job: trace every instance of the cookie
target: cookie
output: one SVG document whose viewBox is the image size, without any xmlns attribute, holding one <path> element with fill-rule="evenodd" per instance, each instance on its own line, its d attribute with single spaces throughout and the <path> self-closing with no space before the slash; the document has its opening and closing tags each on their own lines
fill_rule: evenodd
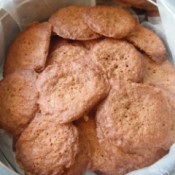
<svg viewBox="0 0 175 175">
<path fill-rule="evenodd" d="M 114 82 L 119 80 L 120 79 L 128 80 L 136 82 L 138 82 L 142 81 L 143 75 L 142 55 L 129 43 L 125 41 L 121 40 L 105 39 L 95 45 L 91 51 L 90 56 L 96 62 L 102 66 L 106 72 L 111 82 Z"/>
<path fill-rule="evenodd" d="M 141 148 L 169 148 L 169 144 L 170 132 L 172 124 L 172 116 L 169 110 L 168 111 L 168 106 L 164 96 L 161 91 L 161 90 L 153 86 L 133 83 L 122 83 L 116 85 L 110 92 L 107 98 L 98 108 L 96 117 L 98 125 L 104 133 L 108 137 L 116 141 L 116 145 L 126 151 L 130 150 L 130 151 Z"/>
<path fill-rule="evenodd" d="M 161 40 L 154 32 L 140 25 L 139 25 L 136 30 L 129 35 L 126 39 L 130 42 L 134 44 L 137 48 L 145 53 L 149 56 L 155 61 L 159 63 L 165 61 L 167 57 L 167 52 L 163 42 Z"/>
<path fill-rule="evenodd" d="M 45 23 L 34 23 L 32 24 L 28 27 L 21 33 L 17 36 L 10 46 L 7 53 L 7 57 L 6 59 L 4 71 L 4 75 L 6 75 L 13 72 L 18 69 L 29 69 L 34 70 L 38 72 L 42 71 L 45 67 L 46 60 L 48 52 L 50 39 L 51 31 L 51 25 L 47 22 L 43 22 Z"/>
<path fill-rule="evenodd" d="M 49 21 L 50 23 L 53 27 L 53 32 L 55 32 L 55 33 L 63 38 L 75 40 L 88 40 L 98 38 L 101 36 L 89 28 L 87 24 L 84 21 L 83 14 L 85 9 L 89 7 L 81 6 L 70 6 L 68 7 L 62 8 L 60 9 L 50 17 Z"/>
<path fill-rule="evenodd" d="M 79 59 L 82 59 L 83 60 L 87 53 L 87 49 L 83 47 L 83 46 L 79 44 L 81 43 L 62 43 L 62 45 L 61 45 L 56 49 L 51 54 L 48 59 L 48 64 L 51 65 L 49 64 L 53 64 L 70 63 L 72 61 Z"/>
<path fill-rule="evenodd" d="M 38 114 L 37 115 L 27 128 L 21 135 L 16 144 L 16 157 L 21 167 L 21 168 L 25 170 L 26 174 L 38 175 L 39 174 L 50 175 L 61 174 L 74 163 L 79 147 L 78 138 L 78 132 L 76 128 L 71 124 L 61 125 L 56 122 L 50 121 L 48 116 L 45 116 Z"/>
<path fill-rule="evenodd" d="M 175 116 L 175 69 L 168 59 L 161 64 L 157 64 L 148 57 L 146 56 L 144 57 L 145 73 L 143 81 L 143 82 L 147 84 L 151 84 L 156 86 L 161 89 L 161 90 L 164 94 L 166 97 L 168 101 L 173 114 L 173 115 L 171 116 Z M 174 124 L 172 131 L 173 132 L 175 133 L 175 126 Z M 172 123 L 175 123 L 175 117 L 174 118 L 174 122 Z M 173 139 L 174 141 L 175 139 L 175 138 Z M 175 137 L 175 134 L 173 134 L 174 135 Z"/>
<path fill-rule="evenodd" d="M 123 175 L 130 171 L 150 165 L 165 155 L 167 151 L 172 143 L 171 137 L 172 117 L 172 113 L 170 113 L 166 100 L 160 89 L 152 86 L 140 84 L 132 83 L 121 83 L 112 88 L 107 98 L 97 109 L 96 119 L 97 123 L 97 135 L 100 143 L 118 166 L 119 174 Z"/>
<path fill-rule="evenodd" d="M 97 7 L 93 7 L 86 9 L 84 16 L 84 18 L 89 27 L 96 32 L 102 35 L 107 37 L 118 38 L 123 38 L 127 36 L 136 26 L 136 21 L 134 17 L 127 11 L 121 8 L 116 7 L 112 6 L 95 6 Z"/>
<path fill-rule="evenodd" d="M 41 110 L 43 114 L 47 114 L 53 116 L 55 121 L 55 116 L 60 123 L 67 123 L 76 120 L 81 117 L 89 110 L 101 100 L 107 96 L 110 87 L 107 79 L 105 74 L 102 69 L 91 61 L 87 61 L 86 59 L 79 59 L 81 60 L 76 60 L 69 63 L 53 65 L 48 66 L 39 76 L 37 83 L 37 87 L 40 94 L 39 101 L 39 105 Z"/>
<path fill-rule="evenodd" d="M 35 84 L 36 82 L 37 76 L 35 72 L 30 70 L 18 70 L 20 71 L 15 71 L 15 72 L 6 76 L 0 83 L 0 126 L 7 131 L 13 134 L 13 135 L 17 135 L 20 134 L 32 119 L 34 116 L 37 110 L 37 106 L 38 94 Z"/>
</svg>

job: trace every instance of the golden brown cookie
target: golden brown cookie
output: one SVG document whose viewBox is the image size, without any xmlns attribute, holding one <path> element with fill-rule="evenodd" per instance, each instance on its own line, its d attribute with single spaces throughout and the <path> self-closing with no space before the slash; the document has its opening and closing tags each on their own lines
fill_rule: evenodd
<svg viewBox="0 0 175 175">
<path fill-rule="evenodd" d="M 107 79 L 105 74 L 102 69 L 91 61 L 87 61 L 87 59 L 79 59 L 81 60 L 76 60 L 69 63 L 62 64 L 58 65 L 50 65 L 40 74 L 37 82 L 37 86 L 40 94 L 39 101 L 39 105 L 41 110 L 43 114 L 47 114 L 57 118 L 60 123 L 65 123 L 76 120 L 84 115 L 84 113 L 88 111 L 102 99 L 107 96 L 110 87 Z"/>
<path fill-rule="evenodd" d="M 121 40 L 105 39 L 95 45 L 91 51 L 90 56 L 95 61 L 103 67 L 107 74 L 110 79 L 111 82 L 121 79 L 135 81 L 133 82 L 138 82 L 142 81 L 143 75 L 142 55 L 129 43 L 125 41 Z"/>
<path fill-rule="evenodd" d="M 84 57 L 85 57 L 87 53 L 87 49 L 83 47 L 84 46 L 79 44 L 81 43 L 62 43 L 62 45 L 61 45 L 56 49 L 52 52 L 48 59 L 48 64 L 52 64 L 56 63 L 58 64 L 65 63 L 69 63 L 75 60 L 80 59 L 84 59 Z"/>
<path fill-rule="evenodd" d="M 44 69 L 48 52 L 50 39 L 51 31 L 51 25 L 47 22 L 43 22 L 45 23 L 34 23 L 29 26 L 21 33 L 17 36 L 10 46 L 8 50 L 5 66 L 4 72 L 4 76 L 16 70 L 17 69 L 31 69 L 37 71 L 35 72 L 39 72 Z"/>
<path fill-rule="evenodd" d="M 0 83 L 0 126 L 7 131 L 13 134 L 13 135 L 20 134 L 23 130 L 33 118 L 37 109 L 38 92 L 37 92 L 35 84 L 36 82 L 37 77 L 35 72 L 30 70 L 20 70 L 6 76 Z"/>
<path fill-rule="evenodd" d="M 96 33 L 88 27 L 88 26 L 84 21 L 83 14 L 85 9 L 89 7 L 81 6 L 68 6 L 70 7 L 66 7 L 59 10 L 50 17 L 49 21 L 53 27 L 53 32 L 62 37 L 67 39 L 78 40 L 86 40 L 98 38 L 100 37 L 100 35 Z"/>
<path fill-rule="evenodd" d="M 172 143 L 171 133 L 172 121 L 172 117 L 170 111 L 168 111 L 168 105 L 165 98 L 161 92 L 161 90 L 154 87 L 148 85 L 144 85 L 133 83 L 124 83 L 116 85 L 111 91 L 109 95 L 105 101 L 98 107 L 97 112 L 96 118 L 97 124 L 97 135 L 100 143 L 107 152 L 111 155 L 111 159 L 118 165 L 118 174 L 123 175 L 130 171 L 138 169 L 150 165 L 159 159 L 168 152 L 167 151 Z"/>
<path fill-rule="evenodd" d="M 170 132 L 172 124 L 172 113 L 168 109 L 168 105 L 165 98 L 160 89 L 152 86 L 140 84 L 132 83 L 117 83 L 110 92 L 107 98 L 98 108 L 96 117 L 97 121 L 97 127 L 103 132 L 105 136 L 114 141 L 117 146 L 126 151 L 130 151 L 138 149 L 147 148 L 164 148 L 168 149 L 170 145 Z M 100 133 L 98 133 L 99 138 L 101 138 Z"/>
<path fill-rule="evenodd" d="M 75 160 L 75 156 L 77 155 L 79 147 L 78 138 L 78 133 L 76 128 L 71 124 L 61 125 L 56 122 L 50 121 L 48 116 L 37 114 L 34 119 L 27 128 L 21 135 L 16 145 L 16 157 L 21 167 L 25 170 L 26 174 L 39 175 L 37 174 L 49 175 L 64 174 L 64 171 L 71 166 L 72 166 Z"/>
<path fill-rule="evenodd" d="M 139 49 L 145 53 L 149 56 L 155 61 L 159 63 L 165 61 L 167 57 L 167 52 L 163 42 L 161 40 L 154 32 L 140 25 L 138 25 L 137 29 L 128 36 L 127 37 L 126 39 L 130 42 L 132 43 Z"/>
<path fill-rule="evenodd" d="M 107 37 L 118 38 L 122 38 L 127 36 L 136 26 L 136 21 L 132 15 L 127 11 L 121 8 L 116 7 L 112 6 L 95 6 L 97 7 L 93 7 L 86 9 L 84 16 L 84 18 L 89 27 L 96 32 L 102 35 Z"/>
<path fill-rule="evenodd" d="M 168 59 L 161 64 L 157 64 L 149 58 L 146 56 L 144 56 L 145 73 L 143 81 L 145 83 L 154 85 L 160 88 L 161 90 L 167 98 L 168 101 L 171 109 L 173 113 L 174 119 L 175 121 L 175 69 Z M 174 124 L 172 131 L 175 133 L 175 125 Z M 174 141 L 175 139 L 175 134 L 174 135 Z"/>
</svg>

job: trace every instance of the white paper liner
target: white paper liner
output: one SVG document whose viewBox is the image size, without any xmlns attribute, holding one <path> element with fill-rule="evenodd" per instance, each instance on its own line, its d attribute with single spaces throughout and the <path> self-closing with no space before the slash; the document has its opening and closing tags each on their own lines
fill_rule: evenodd
<svg viewBox="0 0 175 175">
<path fill-rule="evenodd" d="M 97 4 L 114 4 L 110 1 L 102 0 L 97 0 L 97 2 L 94 0 L 44 0 L 40 1 L 36 0 L 0 0 L 0 62 L 0 79 L 2 79 L 2 73 L 5 55 L 7 48 L 9 44 L 18 33 L 22 30 L 30 23 L 34 21 L 42 21 L 47 20 L 49 16 L 53 13 L 59 8 L 70 5 L 89 5 L 93 6 Z M 171 17 L 163 8 L 161 1 L 163 0 L 158 0 L 158 4 L 160 4 L 161 16 L 163 18 L 163 22 L 165 31 L 165 33 L 162 27 L 160 18 L 148 18 L 148 22 L 143 22 L 142 25 L 152 29 L 167 43 L 167 48 L 171 49 L 170 58 L 171 62 L 175 56 L 175 49 L 173 49 L 175 46 L 175 34 L 174 30 L 175 22 L 175 15 L 171 16 L 172 24 L 166 22 L 166 16 Z M 12 175 L 23 174 L 23 172 L 18 166 L 15 159 L 15 155 L 12 148 L 12 138 L 4 131 L 0 129 L 0 175 Z M 157 163 L 149 167 L 136 172 L 132 173 L 128 175 L 171 175 L 174 171 L 174 175 L 175 175 L 175 145 L 171 150 L 169 154 L 162 159 Z M 95 175 L 91 172 L 87 172 L 86 175 Z M 144 16 L 140 16 L 140 20 L 142 20 Z M 168 40 L 165 39 L 168 38 Z"/>
</svg>

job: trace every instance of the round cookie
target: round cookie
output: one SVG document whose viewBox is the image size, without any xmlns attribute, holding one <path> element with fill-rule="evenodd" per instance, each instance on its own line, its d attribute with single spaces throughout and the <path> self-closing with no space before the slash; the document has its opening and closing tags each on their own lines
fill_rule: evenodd
<svg viewBox="0 0 175 175">
<path fill-rule="evenodd" d="M 89 7 L 81 6 L 68 6 L 70 7 L 66 7 L 59 10 L 50 17 L 49 21 L 53 27 L 53 32 L 62 37 L 67 39 L 78 40 L 88 40 L 98 38 L 100 37 L 100 35 L 96 33 L 88 27 L 88 26 L 84 21 L 83 14 L 85 9 Z"/>
<path fill-rule="evenodd" d="M 78 138 L 78 132 L 76 128 L 71 124 L 61 125 L 57 122 L 50 121 L 48 116 L 40 115 L 42 114 L 37 114 L 34 119 L 27 128 L 21 135 L 16 144 L 16 156 L 17 160 L 21 166 L 27 174 L 38 175 L 38 174 L 49 175 L 61 174 L 74 163 L 76 154 L 77 155 L 79 147 Z"/>
<path fill-rule="evenodd" d="M 66 63 L 70 63 L 70 62 L 78 59 L 82 59 L 82 61 L 87 53 L 87 49 L 83 47 L 83 46 L 79 44 L 81 43 L 65 43 L 63 44 L 56 49 L 51 54 L 48 59 L 48 64 L 52 64 L 57 63 L 57 64 Z"/>
<path fill-rule="evenodd" d="M 145 72 L 143 82 L 147 84 L 151 84 L 156 86 L 159 87 L 166 97 L 169 102 L 170 108 L 171 108 L 173 113 L 174 119 L 175 120 L 175 68 L 173 66 L 168 59 L 161 64 L 158 64 L 145 55 L 144 57 Z M 175 124 L 172 130 L 175 133 Z M 175 134 L 172 134 L 174 135 L 174 139 L 173 139 L 175 142 Z M 175 121 L 174 121 L 173 123 L 175 123 Z"/>
<path fill-rule="evenodd" d="M 38 72 L 42 71 L 45 67 L 46 60 L 48 52 L 50 39 L 51 31 L 51 25 L 47 22 L 43 22 L 45 23 L 34 23 L 29 26 L 21 33 L 17 36 L 10 46 L 8 50 L 7 55 L 4 71 L 4 75 L 6 75 L 13 72 L 18 69 L 30 69 L 34 70 Z"/>
<path fill-rule="evenodd" d="M 165 61 L 167 57 L 167 52 L 163 42 L 161 40 L 154 32 L 140 25 L 138 25 L 137 29 L 128 36 L 127 37 L 126 39 L 130 42 L 134 44 L 137 48 L 144 52 L 149 56 L 155 61 L 159 63 Z"/>
<path fill-rule="evenodd" d="M 97 123 L 97 128 L 104 133 L 105 137 L 107 137 L 111 140 L 115 141 L 116 146 L 120 148 L 125 151 L 129 151 L 146 148 L 164 148 L 168 149 L 171 144 L 170 135 L 172 124 L 173 119 L 171 113 L 168 109 L 168 105 L 166 99 L 162 93 L 161 90 L 155 87 L 147 85 L 132 83 L 123 83 L 119 82 L 121 83 L 116 84 L 110 92 L 107 98 L 98 108 L 96 117 Z M 104 139 L 100 135 L 100 131 L 98 134 L 99 139 Z"/>
<path fill-rule="evenodd" d="M 121 8 L 116 7 L 112 6 L 95 6 L 97 7 L 93 7 L 86 9 L 84 16 L 84 18 L 89 27 L 96 32 L 102 35 L 107 37 L 118 38 L 123 38 L 127 36 L 136 26 L 136 21 L 134 17 L 127 11 Z"/>
<path fill-rule="evenodd" d="M 133 82 L 138 82 L 142 81 L 143 75 L 142 55 L 130 44 L 127 42 L 122 40 L 104 39 L 96 45 L 95 45 L 91 51 L 90 56 L 96 62 L 102 66 L 106 72 L 111 82 L 121 79 L 135 81 Z"/>
<path fill-rule="evenodd" d="M 55 121 L 55 116 L 60 123 L 67 123 L 75 120 L 81 117 L 102 99 L 107 96 L 110 87 L 107 79 L 105 74 L 102 69 L 91 61 L 87 61 L 86 59 L 79 59 L 81 60 L 76 60 L 69 63 L 53 65 L 48 66 L 39 76 L 37 82 L 37 86 L 40 94 L 39 101 L 39 105 L 42 113 L 47 114 L 53 116 Z"/>
<path fill-rule="evenodd" d="M 15 71 L 15 72 L 6 76 L 0 83 L 0 126 L 7 131 L 13 134 L 14 135 L 20 134 L 32 119 L 34 116 L 37 110 L 37 106 L 38 94 L 35 84 L 36 82 L 37 76 L 35 72 L 30 70 L 18 70 L 20 71 Z"/>
</svg>

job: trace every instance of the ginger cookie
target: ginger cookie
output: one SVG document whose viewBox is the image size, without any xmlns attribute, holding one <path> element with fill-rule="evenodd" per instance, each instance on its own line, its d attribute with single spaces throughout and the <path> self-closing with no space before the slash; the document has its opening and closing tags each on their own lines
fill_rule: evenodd
<svg viewBox="0 0 175 175">
<path fill-rule="evenodd" d="M 62 37 L 67 39 L 78 40 L 88 40 L 98 38 L 101 36 L 89 28 L 87 24 L 85 22 L 83 16 L 85 9 L 89 7 L 81 6 L 68 6 L 70 7 L 66 7 L 59 10 L 50 17 L 49 21 L 53 27 L 53 32 Z"/>
<path fill-rule="evenodd" d="M 75 126 L 71 124 L 60 125 L 58 122 L 54 122 L 50 121 L 48 116 L 44 116 L 40 114 L 37 114 L 34 119 L 27 128 L 21 135 L 16 144 L 16 157 L 22 169 L 24 169 L 27 174 L 37 175 L 39 174 L 50 175 L 61 174 L 74 163 L 76 155 L 77 155 L 79 147 L 78 138 L 78 132 Z"/>
<path fill-rule="evenodd" d="M 136 30 L 129 35 L 126 39 L 130 42 L 134 44 L 138 49 L 142 51 L 149 56 L 155 61 L 159 63 L 165 61 L 167 57 L 167 52 L 163 42 L 161 40 L 154 32 L 140 25 L 139 25 Z"/>
<path fill-rule="evenodd" d="M 117 39 L 126 37 L 129 33 L 133 31 L 133 30 L 136 26 L 136 21 L 134 17 L 127 11 L 121 8 L 112 6 L 95 6 L 97 7 L 93 7 L 86 9 L 84 16 L 84 18 L 89 27 L 96 32 L 106 37 L 119 38 Z"/>
<path fill-rule="evenodd" d="M 33 118 L 37 110 L 37 107 L 38 93 L 35 85 L 36 83 L 37 76 L 35 72 L 30 70 L 18 70 L 13 73 L 6 76 L 0 83 L 0 126 L 7 131 L 13 134 L 13 135 L 17 135 L 21 133 Z"/>
<path fill-rule="evenodd" d="M 167 144 L 169 140 L 169 136 L 172 124 L 172 117 L 170 112 L 168 109 L 168 105 L 165 98 L 160 89 L 149 85 L 140 84 L 132 83 L 117 83 L 110 92 L 106 100 L 98 107 L 96 119 L 97 119 L 97 127 L 100 127 L 104 134 L 110 139 L 116 140 L 116 145 L 126 151 L 131 150 L 142 148 L 167 148 Z"/>
<path fill-rule="evenodd" d="M 111 155 L 111 159 L 118 165 L 118 170 L 119 174 L 123 175 L 130 171 L 145 167 L 153 163 L 165 155 L 169 147 L 172 143 L 171 135 L 172 120 L 173 122 L 172 116 L 169 110 L 167 102 L 165 98 L 160 89 L 152 86 L 140 84 L 132 83 L 128 83 L 124 82 L 126 83 L 117 84 L 113 87 L 108 96 L 106 100 L 104 100 L 97 109 L 96 117 L 97 127 L 97 135 L 100 143 L 107 152 Z"/>
<path fill-rule="evenodd" d="M 7 57 L 6 59 L 4 71 L 4 75 L 6 75 L 13 72 L 18 69 L 29 69 L 34 70 L 38 72 L 42 71 L 45 67 L 46 60 L 49 48 L 50 39 L 51 31 L 51 25 L 47 22 L 43 22 L 45 23 L 34 23 L 32 24 L 16 37 L 10 46 L 7 53 Z"/>
<path fill-rule="evenodd" d="M 147 84 L 151 84 L 157 86 L 163 92 L 169 103 L 171 109 L 173 113 L 172 115 L 174 119 L 174 122 L 172 123 L 175 123 L 175 69 L 168 59 L 161 64 L 158 64 L 149 58 L 150 57 L 145 56 L 144 58 L 145 72 L 143 82 Z M 174 124 L 172 131 L 173 132 L 175 133 L 175 126 Z M 173 134 L 174 136 L 174 141 L 175 139 L 175 134 Z"/>
<path fill-rule="evenodd" d="M 129 43 L 125 41 L 121 40 L 108 39 L 104 39 L 96 45 L 95 45 L 91 51 L 90 56 L 96 62 L 102 66 L 106 72 L 111 82 L 116 81 L 120 79 L 128 80 L 136 82 L 138 82 L 142 81 L 143 75 L 142 55 Z"/>
<path fill-rule="evenodd" d="M 101 100 L 107 96 L 110 87 L 108 81 L 104 72 L 98 65 L 96 65 L 91 61 L 86 61 L 86 59 L 75 60 L 69 63 L 53 65 L 48 66 L 39 76 L 37 83 L 37 87 L 40 95 L 39 100 L 39 105 L 41 110 L 43 114 L 47 114 L 52 116 L 55 121 L 55 117 L 61 123 L 67 123 L 76 120 L 81 117 L 95 105 Z"/>
</svg>

